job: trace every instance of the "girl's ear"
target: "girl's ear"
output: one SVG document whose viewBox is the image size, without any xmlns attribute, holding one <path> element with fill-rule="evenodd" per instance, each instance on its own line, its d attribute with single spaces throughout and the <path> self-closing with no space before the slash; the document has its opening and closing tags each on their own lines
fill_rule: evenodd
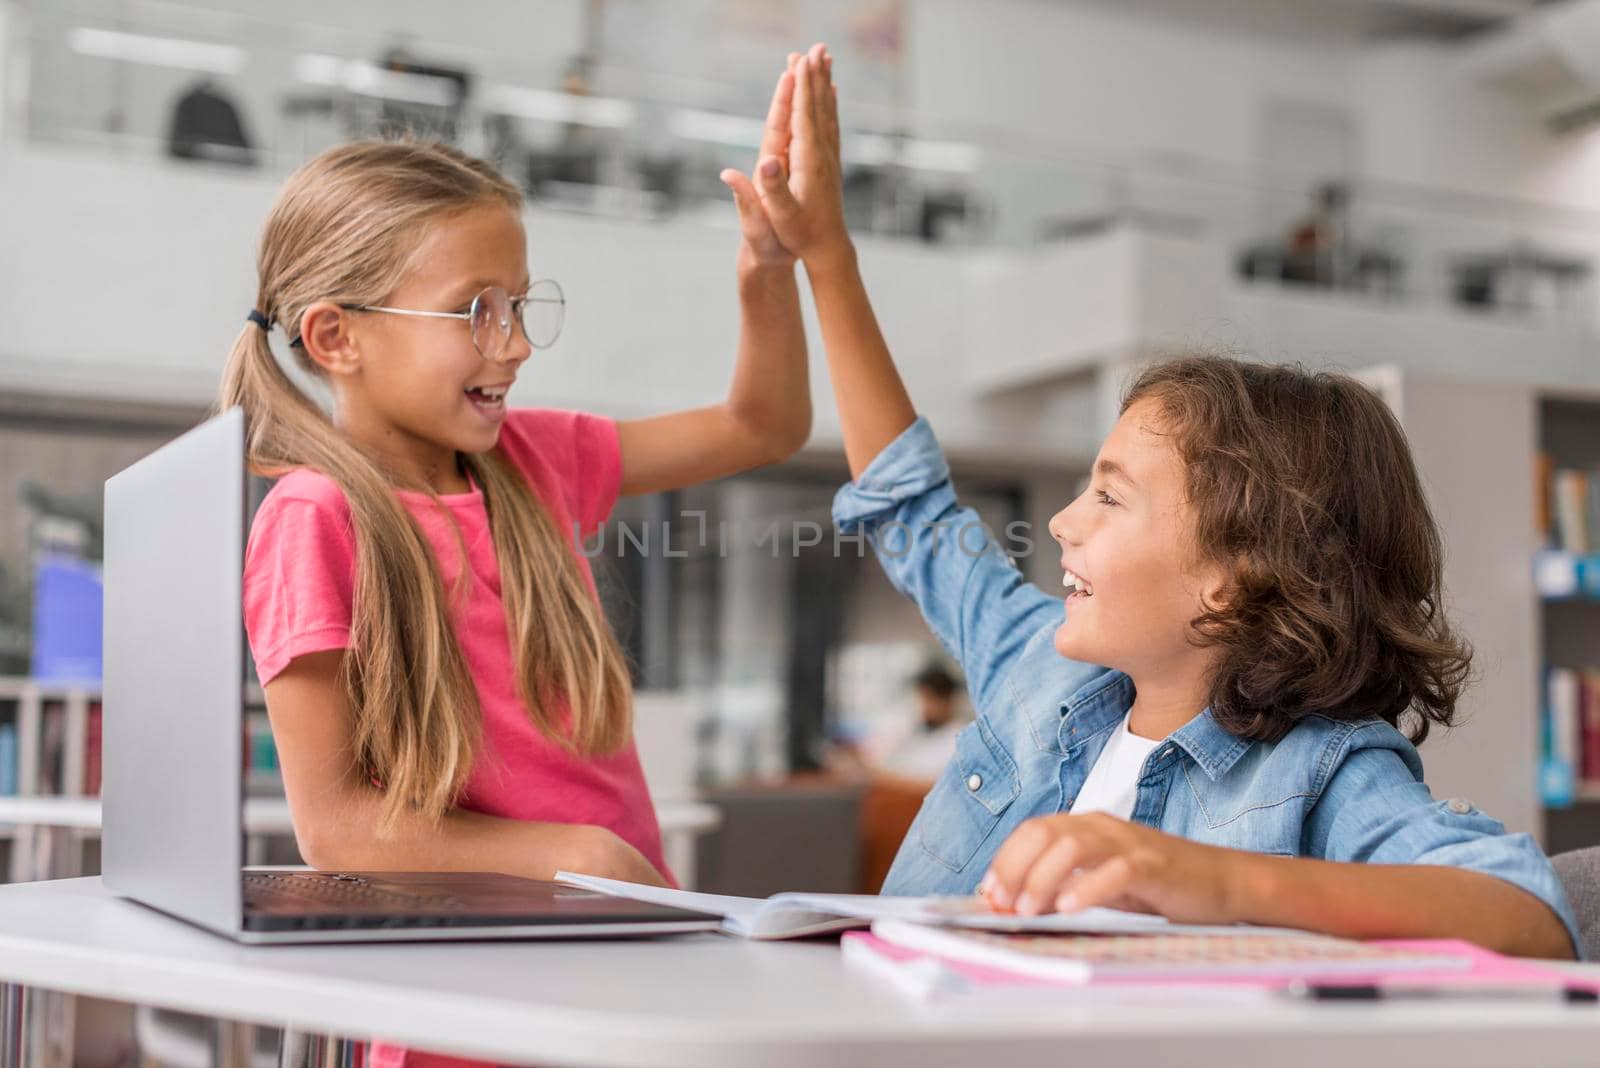
<svg viewBox="0 0 1600 1068">
<path fill-rule="evenodd" d="M 329 301 L 320 301 L 307 306 L 300 319 L 300 343 L 307 356 L 332 376 L 356 374 L 360 367 L 359 350 L 352 332 L 353 318 L 337 304 Z"/>
</svg>

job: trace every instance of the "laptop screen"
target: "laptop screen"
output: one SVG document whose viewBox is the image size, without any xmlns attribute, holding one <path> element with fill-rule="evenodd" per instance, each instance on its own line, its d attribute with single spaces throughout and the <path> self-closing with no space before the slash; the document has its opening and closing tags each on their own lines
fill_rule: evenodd
<svg viewBox="0 0 1600 1068">
<path fill-rule="evenodd" d="M 191 430 L 107 481 L 105 489 L 103 876 L 109 889 L 226 934 L 241 926 L 243 634 L 241 582 L 245 531 L 244 416 L 235 408 Z"/>
</svg>

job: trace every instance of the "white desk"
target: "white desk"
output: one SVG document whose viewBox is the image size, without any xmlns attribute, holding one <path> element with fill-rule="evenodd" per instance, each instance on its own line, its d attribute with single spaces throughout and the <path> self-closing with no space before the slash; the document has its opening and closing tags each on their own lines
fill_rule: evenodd
<svg viewBox="0 0 1600 1068">
<path fill-rule="evenodd" d="M 872 977 L 848 970 L 833 942 L 759 944 L 713 935 L 642 941 L 245 948 L 109 895 L 95 878 L 0 886 L 0 983 L 136 1002 L 250 1022 L 353 1037 L 379 1036 L 459 1055 L 554 1065 L 691 1066 L 831 1066 L 1117 1065 L 1226 1063 L 1229 1068 L 1542 1065 L 1594 1065 L 1600 1056 L 1600 1008 L 1551 1004 L 1419 1003 L 1363 1007 L 1302 1004 L 1075 1005 L 1067 992 L 1057 1006 L 917 1005 Z"/>
</svg>

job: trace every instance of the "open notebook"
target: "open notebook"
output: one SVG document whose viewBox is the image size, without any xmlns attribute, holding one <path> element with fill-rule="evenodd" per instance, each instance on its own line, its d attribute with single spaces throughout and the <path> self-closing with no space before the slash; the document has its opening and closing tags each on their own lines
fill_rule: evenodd
<svg viewBox="0 0 1600 1068">
<path fill-rule="evenodd" d="M 1161 917 L 1101 908 L 1086 909 L 1076 913 L 1027 917 L 992 912 L 978 897 L 902 897 L 863 895 L 785 893 L 764 899 L 681 891 L 558 871 L 555 881 L 597 892 L 722 916 L 725 933 L 761 940 L 796 938 L 867 927 L 877 920 L 898 920 L 910 923 L 1004 932 L 1130 934 L 1205 934 L 1220 936 L 1275 934 L 1287 937 L 1314 937 L 1306 932 L 1247 926 L 1177 925 Z"/>
</svg>

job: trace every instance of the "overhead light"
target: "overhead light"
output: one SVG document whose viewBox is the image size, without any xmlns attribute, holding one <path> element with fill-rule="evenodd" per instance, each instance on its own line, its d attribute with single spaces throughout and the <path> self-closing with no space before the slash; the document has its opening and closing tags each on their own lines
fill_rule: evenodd
<svg viewBox="0 0 1600 1068">
<path fill-rule="evenodd" d="M 75 26 L 68 34 L 68 47 L 77 54 L 148 65 L 200 71 L 222 75 L 237 75 L 245 66 L 249 56 L 243 48 L 236 46 Z"/>
<path fill-rule="evenodd" d="M 684 139 L 702 141 L 735 147 L 758 148 L 764 138 L 765 125 L 762 121 L 738 115 L 687 108 L 679 108 L 669 117 L 669 126 L 673 134 Z"/>
<path fill-rule="evenodd" d="M 981 169 L 983 158 L 981 150 L 976 146 L 967 143 L 946 141 L 912 140 L 905 144 L 903 162 L 908 166 L 924 170 L 932 170 L 962 173 L 972 173 Z"/>
<path fill-rule="evenodd" d="M 881 166 L 895 163 L 919 170 L 971 173 L 980 169 L 983 161 L 981 149 L 962 142 L 925 140 L 846 131 L 842 140 L 842 155 L 845 162 L 868 166 Z M 764 138 L 765 125 L 762 121 L 745 116 L 681 107 L 668 118 L 671 132 L 678 137 L 740 148 L 758 149 Z"/>
<path fill-rule="evenodd" d="M 870 166 L 881 166 L 893 163 L 920 170 L 974 173 L 982 166 L 982 152 L 976 146 L 960 142 L 901 138 L 871 133 L 847 133 L 842 142 L 842 155 L 845 161 Z"/>
<path fill-rule="evenodd" d="M 448 108 L 458 102 L 459 90 L 456 83 L 440 77 L 392 70 L 371 62 L 310 53 L 296 57 L 294 68 L 297 79 L 305 83 L 340 88 L 356 93 L 396 101 Z"/>
<path fill-rule="evenodd" d="M 631 102 L 619 99 L 579 95 L 557 91 L 502 85 L 491 85 L 484 88 L 481 98 L 482 106 L 489 111 L 537 120 L 578 124 L 592 127 L 623 128 L 630 126 L 635 121 L 636 109 Z"/>
</svg>

